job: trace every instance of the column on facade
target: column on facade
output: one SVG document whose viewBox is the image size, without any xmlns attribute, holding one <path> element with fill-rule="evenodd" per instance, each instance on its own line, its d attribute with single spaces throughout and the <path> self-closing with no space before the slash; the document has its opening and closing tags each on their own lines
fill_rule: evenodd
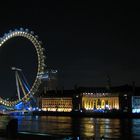
<svg viewBox="0 0 140 140">
<path fill-rule="evenodd" d="M 104 98 L 102 99 L 101 100 L 101 108 L 104 109 L 105 109 L 105 102 Z"/>
</svg>

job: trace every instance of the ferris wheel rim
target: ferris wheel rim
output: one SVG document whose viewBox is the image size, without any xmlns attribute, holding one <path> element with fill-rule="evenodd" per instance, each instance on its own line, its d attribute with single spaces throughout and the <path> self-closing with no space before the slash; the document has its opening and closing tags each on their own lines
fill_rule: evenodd
<svg viewBox="0 0 140 140">
<path fill-rule="evenodd" d="M 2 47 L 4 43 L 11 39 L 15 37 L 23 37 L 27 39 L 32 43 L 35 48 L 37 56 L 37 60 L 38 64 L 37 63 L 38 68 L 36 76 L 34 81 L 30 89 L 27 93 L 25 97 L 24 95 L 21 100 L 10 101 L 4 100 L 4 99 L 0 97 L 0 104 L 7 106 L 13 106 L 17 104 L 21 101 L 28 101 L 30 98 L 31 93 L 33 95 L 37 92 L 38 88 L 41 83 L 41 80 L 37 77 L 42 73 L 44 73 L 45 67 L 45 60 L 44 49 L 41 45 L 41 41 L 38 40 L 38 36 L 33 34 L 35 33 L 34 32 L 27 29 L 20 28 L 19 30 L 15 29 L 14 31 L 10 30 L 9 33 L 3 34 L 5 35 L 1 38 L 0 39 L 0 48 Z"/>
</svg>

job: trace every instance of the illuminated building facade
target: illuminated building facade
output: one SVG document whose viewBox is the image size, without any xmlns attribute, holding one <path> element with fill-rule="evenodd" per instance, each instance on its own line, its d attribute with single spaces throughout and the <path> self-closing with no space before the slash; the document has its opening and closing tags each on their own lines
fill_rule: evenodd
<svg viewBox="0 0 140 140">
<path fill-rule="evenodd" d="M 135 87 L 134 89 L 133 87 L 133 92 L 134 90 L 132 97 L 131 96 L 132 106 L 132 113 L 140 113 L 140 87 Z"/>
<path fill-rule="evenodd" d="M 68 97 L 58 98 L 53 97 L 55 98 L 43 98 L 42 101 L 42 110 L 44 111 L 48 111 L 63 112 L 71 112 L 73 107 L 72 104 L 72 98 Z"/>
<path fill-rule="evenodd" d="M 140 96 L 132 96 L 132 113 L 140 113 Z"/>
<path fill-rule="evenodd" d="M 74 90 L 51 90 L 47 91 L 47 93 L 43 94 L 41 99 L 40 102 L 40 106 L 41 110 L 46 111 L 61 112 L 71 112 L 73 109 L 73 98 Z"/>
<path fill-rule="evenodd" d="M 40 108 L 44 111 L 63 112 L 79 111 L 82 112 L 100 112 L 115 111 L 131 113 L 139 113 L 140 111 L 140 98 L 139 94 L 140 88 L 137 93 L 136 95 L 136 89 L 134 93 L 134 89 L 132 86 L 124 85 L 125 86 L 113 87 L 109 88 L 111 89 L 99 87 L 79 87 L 73 90 L 57 90 L 47 91 L 47 93 L 44 92 L 40 97 Z"/>
<path fill-rule="evenodd" d="M 103 88 L 82 88 L 80 89 L 81 99 L 81 109 L 85 111 L 99 111 L 110 110 L 114 109 L 118 110 L 120 109 L 119 98 L 119 94 L 117 93 L 113 93 L 108 90 L 109 89 Z"/>
<path fill-rule="evenodd" d="M 91 111 L 98 110 L 106 110 L 117 109 L 118 111 L 119 107 L 119 96 L 112 95 L 109 93 L 83 93 L 82 102 L 82 109 L 87 110 L 93 110 Z"/>
</svg>

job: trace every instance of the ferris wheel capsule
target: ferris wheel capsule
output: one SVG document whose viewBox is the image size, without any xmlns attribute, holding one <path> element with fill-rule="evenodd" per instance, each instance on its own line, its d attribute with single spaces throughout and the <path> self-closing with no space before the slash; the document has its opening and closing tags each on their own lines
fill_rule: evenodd
<svg viewBox="0 0 140 140">
<path fill-rule="evenodd" d="M 20 27 L 20 31 L 23 31 L 25 29 L 21 28 Z"/>
<path fill-rule="evenodd" d="M 36 36 L 34 37 L 38 39 L 39 38 L 38 35 L 34 35 Z"/>
<path fill-rule="evenodd" d="M 29 33 L 34 34 L 34 32 L 32 31 Z"/>
<path fill-rule="evenodd" d="M 13 32 L 11 31 L 13 30 L 9 30 L 9 33 Z"/>
<path fill-rule="evenodd" d="M 5 33 L 4 36 L 5 38 L 7 35 L 7 33 Z"/>
<path fill-rule="evenodd" d="M 42 41 L 38 41 L 40 42 L 38 43 L 42 45 Z"/>
<path fill-rule="evenodd" d="M 25 29 L 26 32 L 29 32 L 29 29 Z"/>
</svg>

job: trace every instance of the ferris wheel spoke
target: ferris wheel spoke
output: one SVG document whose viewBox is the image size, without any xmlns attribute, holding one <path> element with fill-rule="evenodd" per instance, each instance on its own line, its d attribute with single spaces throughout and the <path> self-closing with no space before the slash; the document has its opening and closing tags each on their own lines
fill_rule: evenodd
<svg viewBox="0 0 140 140">
<path fill-rule="evenodd" d="M 18 99 L 21 100 L 20 93 L 19 85 L 18 78 L 17 74 L 18 75 L 17 71 L 15 71 L 15 72 L 16 84 L 18 96 Z"/>
<path fill-rule="evenodd" d="M 26 98 L 26 92 L 24 88 L 20 78 L 19 75 L 20 74 L 17 74 L 17 78 L 21 88 L 24 95 Z"/>
</svg>

